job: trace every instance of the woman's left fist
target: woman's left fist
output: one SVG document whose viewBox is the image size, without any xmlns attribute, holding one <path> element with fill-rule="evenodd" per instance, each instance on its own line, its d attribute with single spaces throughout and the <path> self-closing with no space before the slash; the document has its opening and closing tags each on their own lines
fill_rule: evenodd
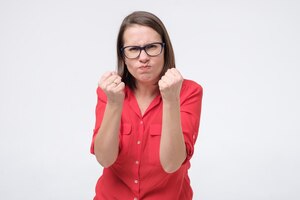
<svg viewBox="0 0 300 200">
<path fill-rule="evenodd" d="M 170 101 L 179 100 L 180 96 L 181 86 L 182 86 L 183 78 L 179 71 L 175 68 L 170 68 L 172 69 L 168 69 L 166 73 L 161 78 L 158 83 L 159 88 L 162 98 L 166 101 Z"/>
</svg>

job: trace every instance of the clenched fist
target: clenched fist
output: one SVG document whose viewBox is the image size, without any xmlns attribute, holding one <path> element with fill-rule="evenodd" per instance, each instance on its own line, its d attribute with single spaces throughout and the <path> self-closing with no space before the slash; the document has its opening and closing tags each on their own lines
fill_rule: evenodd
<svg viewBox="0 0 300 200">
<path fill-rule="evenodd" d="M 121 81 L 121 77 L 116 73 L 118 72 L 106 72 L 100 79 L 98 83 L 98 85 L 104 92 L 106 94 L 108 103 L 111 103 L 122 104 L 124 100 L 125 95 L 124 90 L 125 86 L 124 82 Z"/>
<path fill-rule="evenodd" d="M 164 76 L 159 80 L 158 84 L 161 95 L 163 100 L 166 101 L 178 101 L 180 98 L 180 93 L 183 80 L 183 78 L 179 71 L 175 68 L 170 68 L 172 69 L 168 69 Z"/>
</svg>

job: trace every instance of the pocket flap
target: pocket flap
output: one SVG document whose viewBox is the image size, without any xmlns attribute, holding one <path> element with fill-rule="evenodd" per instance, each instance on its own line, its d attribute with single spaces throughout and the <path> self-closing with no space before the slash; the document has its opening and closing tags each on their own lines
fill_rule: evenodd
<svg viewBox="0 0 300 200">
<path fill-rule="evenodd" d="M 121 134 L 123 135 L 127 135 L 131 134 L 131 124 L 122 124 L 121 129 Z"/>
<path fill-rule="evenodd" d="M 161 135 L 162 127 L 162 125 L 158 124 L 152 124 L 154 125 L 150 125 L 150 135 Z"/>
</svg>

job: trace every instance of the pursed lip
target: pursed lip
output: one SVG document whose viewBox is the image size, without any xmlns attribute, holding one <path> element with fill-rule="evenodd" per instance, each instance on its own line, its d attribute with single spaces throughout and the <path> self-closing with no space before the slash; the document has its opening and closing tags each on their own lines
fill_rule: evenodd
<svg viewBox="0 0 300 200">
<path fill-rule="evenodd" d="M 150 69 L 150 66 L 149 65 L 146 65 L 138 67 L 138 69 L 142 70 L 143 71 Z"/>
</svg>

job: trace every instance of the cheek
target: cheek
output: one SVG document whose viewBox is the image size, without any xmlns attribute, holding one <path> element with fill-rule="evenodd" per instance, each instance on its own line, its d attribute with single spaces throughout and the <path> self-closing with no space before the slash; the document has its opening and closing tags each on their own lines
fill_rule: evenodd
<svg viewBox="0 0 300 200">
<path fill-rule="evenodd" d="M 134 64 L 133 63 L 129 61 L 130 62 L 126 61 L 125 60 L 126 67 L 127 65 L 127 69 L 132 75 L 134 72 Z"/>
<path fill-rule="evenodd" d="M 126 58 L 124 61 L 124 62 L 127 67 L 127 68 L 131 68 L 131 65 L 130 60 L 129 62 Z"/>
<path fill-rule="evenodd" d="M 164 65 L 164 59 L 161 59 L 157 61 L 157 65 L 159 66 L 160 71 L 163 69 Z"/>
<path fill-rule="evenodd" d="M 125 63 L 128 69 L 129 68 L 133 68 L 133 63 L 129 61 L 126 61 Z"/>
</svg>

